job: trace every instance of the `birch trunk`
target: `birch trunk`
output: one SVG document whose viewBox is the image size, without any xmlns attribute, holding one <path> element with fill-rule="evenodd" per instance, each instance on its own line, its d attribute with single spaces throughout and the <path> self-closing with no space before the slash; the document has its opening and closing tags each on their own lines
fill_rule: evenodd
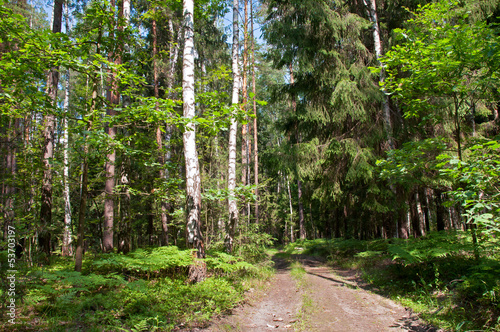
<svg viewBox="0 0 500 332">
<path fill-rule="evenodd" d="M 229 150 L 228 173 L 228 182 L 229 200 L 228 198 L 229 214 L 228 229 L 225 241 L 226 243 L 226 248 L 229 252 L 232 251 L 232 247 L 234 236 L 234 230 L 239 218 L 238 213 L 237 204 L 235 196 L 236 178 L 236 144 L 237 124 L 234 112 L 231 119 L 229 138 Z M 233 82 L 232 99 L 232 104 L 235 109 L 239 101 L 239 82 L 240 78 L 239 74 L 238 57 L 239 32 L 238 27 L 238 11 L 239 5 L 238 0 L 233 0 L 233 34 L 232 57 Z"/>
<path fill-rule="evenodd" d="M 369 19 L 373 26 L 373 35 L 376 57 L 382 70 L 379 77 L 379 82 L 382 83 L 385 81 L 385 74 L 384 65 L 379 61 L 383 54 L 383 50 L 381 38 L 380 28 L 378 20 L 377 9 L 376 4 L 376 0 L 362 0 L 366 8 Z M 394 144 L 392 124 L 391 119 L 390 112 L 389 99 L 388 95 L 384 95 L 383 108 L 383 117 L 384 129 L 386 133 L 387 137 L 387 142 L 391 151 L 395 148 Z M 371 1 L 368 5 L 367 1 Z"/>
<path fill-rule="evenodd" d="M 185 41 L 183 56 L 183 115 L 186 119 L 191 120 L 186 126 L 183 136 L 186 175 L 187 219 L 187 238 L 192 247 L 198 250 L 197 255 L 199 259 L 205 256 L 203 240 L 201 232 L 201 183 L 198 156 L 196 148 L 196 127 L 194 122 L 191 121 L 195 118 L 194 67 L 194 30 L 193 13 L 194 5 L 193 0 L 183 0 L 184 9 Z"/>
<path fill-rule="evenodd" d="M 69 183 L 69 141 L 68 122 L 67 117 L 63 120 L 63 161 L 64 165 L 63 174 L 63 183 L 64 187 L 63 192 L 65 210 L 64 219 L 64 228 L 62 250 L 62 256 L 72 256 L 73 252 L 72 244 L 71 217 L 70 192 Z M 67 115 L 69 112 L 70 71 L 68 69 L 65 87 L 64 110 Z M 66 24 L 66 29 L 68 32 L 68 24 Z"/>
</svg>

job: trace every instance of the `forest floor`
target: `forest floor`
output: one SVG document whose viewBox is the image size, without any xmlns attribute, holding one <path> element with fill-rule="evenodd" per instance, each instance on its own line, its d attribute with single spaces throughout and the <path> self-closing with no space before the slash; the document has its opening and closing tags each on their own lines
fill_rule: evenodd
<svg viewBox="0 0 500 332">
<path fill-rule="evenodd" d="M 272 259 L 275 263 L 276 275 L 262 291 L 250 290 L 246 304 L 233 310 L 232 314 L 213 321 L 207 329 L 201 330 L 207 332 L 230 331 L 297 331 L 354 332 L 405 331 L 428 332 L 437 330 L 419 320 L 417 316 L 397 303 L 377 294 L 363 283 L 356 270 L 343 269 L 339 267 L 330 267 L 318 257 L 294 255 L 287 259 L 276 256 Z M 298 266 L 297 261 L 301 264 L 302 275 L 294 274 L 292 266 Z"/>
</svg>

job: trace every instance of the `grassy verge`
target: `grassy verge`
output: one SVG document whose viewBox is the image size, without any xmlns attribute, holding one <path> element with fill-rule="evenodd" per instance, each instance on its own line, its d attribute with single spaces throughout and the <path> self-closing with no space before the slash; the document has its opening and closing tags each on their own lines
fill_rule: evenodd
<svg viewBox="0 0 500 332">
<path fill-rule="evenodd" d="M 69 331 L 170 331 L 178 327 L 191 328 L 207 326 L 209 320 L 228 311 L 242 301 L 247 290 L 256 288 L 272 275 L 269 263 L 265 261 L 251 263 L 222 252 L 211 251 L 204 261 L 207 267 L 207 279 L 199 283 L 190 283 L 188 279 L 188 269 L 193 260 L 190 250 L 179 250 L 175 247 L 159 247 L 161 248 L 140 249 L 126 255 L 116 254 L 107 254 L 86 258 L 83 273 L 73 272 L 73 260 L 60 258 L 55 261 L 47 268 L 25 268 L 18 273 L 16 296 L 17 316 L 15 325 L 4 325 L 0 330 Z M 2 285 L 0 296 L 2 303 L 7 303 L 6 285 Z M 0 315 L 5 315 L 6 311 L 2 308 Z M 6 315 L 2 320 L 7 321 Z"/>
<path fill-rule="evenodd" d="M 430 233 L 427 237 L 419 239 L 403 240 L 398 239 L 363 241 L 338 239 L 306 241 L 294 243 L 285 248 L 288 254 L 301 253 L 325 257 L 333 264 L 347 268 L 354 268 L 360 270 L 364 279 L 374 291 L 379 292 L 396 300 L 418 313 L 423 319 L 437 327 L 450 331 L 468 331 L 472 330 L 491 331 L 500 331 L 500 257 L 498 242 L 490 241 L 481 246 L 481 259 L 475 260 L 471 238 L 466 233 Z"/>
<path fill-rule="evenodd" d="M 296 286 L 302 295 L 302 305 L 297 315 L 297 322 L 293 324 L 296 331 L 308 331 L 311 323 L 310 319 L 316 307 L 310 295 L 306 278 L 306 272 L 302 265 L 296 261 L 292 263 L 290 273 L 292 278 L 296 282 Z"/>
</svg>

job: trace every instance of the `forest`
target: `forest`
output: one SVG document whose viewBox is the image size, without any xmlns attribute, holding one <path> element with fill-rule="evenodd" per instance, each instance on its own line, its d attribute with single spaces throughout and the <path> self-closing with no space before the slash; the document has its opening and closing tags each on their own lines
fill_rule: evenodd
<svg viewBox="0 0 500 332">
<path fill-rule="evenodd" d="M 499 331 L 500 323 L 500 1 L 494 0 L 182 0 L 0 0 L 0 281 L 0 331 L 190 331 L 205 328 L 247 301 L 248 292 L 261 291 L 271 282 L 282 259 L 297 268 L 301 257 L 317 257 L 325 264 L 358 271 L 364 281 L 381 294 L 407 307 L 428 325 L 443 331 Z M 313 330 L 303 299 L 301 319 L 289 326 L 298 332 Z"/>
</svg>

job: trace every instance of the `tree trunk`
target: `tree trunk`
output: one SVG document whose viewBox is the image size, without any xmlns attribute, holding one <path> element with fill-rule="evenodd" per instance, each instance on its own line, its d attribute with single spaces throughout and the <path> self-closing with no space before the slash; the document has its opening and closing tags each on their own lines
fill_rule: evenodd
<svg viewBox="0 0 500 332">
<path fill-rule="evenodd" d="M 409 225 L 409 204 L 403 196 L 405 191 L 401 188 L 397 188 L 398 198 L 401 207 L 398 210 L 398 237 L 402 239 L 408 239 L 410 234 L 409 231 L 410 230 Z"/>
<path fill-rule="evenodd" d="M 229 217 L 225 242 L 227 251 L 231 253 L 234 237 L 235 227 L 239 220 L 236 198 L 235 199 L 236 176 L 236 142 L 237 124 L 234 112 L 231 118 L 229 137 L 228 183 L 229 199 L 228 197 Z M 238 9 L 239 7 L 238 0 L 233 0 L 233 35 L 232 58 L 233 83 L 232 98 L 232 106 L 236 108 L 239 101 L 239 81 L 240 79 L 238 63 L 238 46 L 239 42 L 238 17 Z"/>
<path fill-rule="evenodd" d="M 62 256 L 72 256 L 73 254 L 72 242 L 71 219 L 70 191 L 69 184 L 69 134 L 68 121 L 66 117 L 63 121 L 63 161 L 64 165 L 63 176 L 63 187 L 64 185 L 63 193 L 65 210 L 64 219 L 64 228 L 62 250 L 61 249 Z M 69 115 L 69 106 L 70 72 L 68 69 L 65 89 L 64 110 L 67 115 Z M 68 21 L 66 18 L 66 31 L 68 31 Z"/>
<path fill-rule="evenodd" d="M 376 57 L 378 61 L 381 68 L 379 79 L 379 84 L 383 84 L 385 80 L 385 72 L 384 65 L 380 61 L 380 59 L 383 55 L 383 49 L 382 45 L 380 29 L 377 12 L 376 0 L 369 0 L 370 2 L 368 5 L 367 0 L 362 0 L 366 8 L 369 19 L 373 26 L 373 35 L 375 51 Z M 389 96 L 385 94 L 383 102 L 383 116 L 384 130 L 386 134 L 387 138 L 387 142 L 389 150 L 394 150 L 394 144 L 392 124 L 390 113 Z"/>
<path fill-rule="evenodd" d="M 43 175 L 41 195 L 41 208 L 40 212 L 41 228 L 39 234 L 39 245 L 42 252 L 46 255 L 45 260 L 49 264 L 51 251 L 51 233 L 46 229 L 50 226 L 52 219 L 52 169 L 51 164 L 54 154 L 54 142 L 55 116 L 51 112 L 46 115 L 44 120 L 43 141 Z M 59 77 L 59 72 L 57 67 L 50 69 L 47 80 L 47 94 L 51 100 L 53 108 L 57 108 L 57 97 Z M 54 0 L 52 33 L 61 33 L 62 19 L 63 0 Z"/>
<path fill-rule="evenodd" d="M 64 228 L 62 250 L 61 249 L 62 256 L 73 256 L 71 217 L 70 192 L 69 183 L 69 134 L 68 130 L 69 104 L 70 82 L 70 70 L 67 69 L 65 90 L 64 109 L 66 116 L 63 120 L 63 161 L 64 165 L 63 176 L 63 183 L 64 187 L 63 191 L 65 210 L 64 223 L 65 227 Z M 66 33 L 69 33 L 69 9 L 67 3 L 65 6 L 65 21 Z"/>
<path fill-rule="evenodd" d="M 302 183 L 299 176 L 297 168 L 297 159 L 295 162 L 296 171 L 295 171 L 297 178 L 298 193 L 299 225 L 299 233 L 300 239 L 305 239 L 306 237 L 304 221 L 304 214 L 302 200 Z M 296 97 L 294 93 L 292 93 L 292 110 L 295 116 L 297 112 Z M 295 152 L 297 148 L 298 150 L 298 146 L 300 139 L 297 123 L 295 126 L 295 141 L 296 147 Z M 294 83 L 294 79 L 293 68 L 292 63 L 289 64 L 290 78 L 290 83 L 293 87 Z"/>
<path fill-rule="evenodd" d="M 88 191 L 88 162 L 89 146 L 87 142 L 85 142 L 84 147 L 82 170 L 81 193 L 80 200 L 77 235 L 77 243 L 75 253 L 75 271 L 81 272 L 83 259 L 84 247 L 85 225 L 85 218 L 87 201 Z M 91 107 L 90 105 L 89 114 L 91 114 L 91 118 L 87 125 L 87 129 L 88 131 L 92 130 L 92 126 L 93 122 L 92 119 L 97 99 L 97 76 L 93 76 Z M 99 30 L 97 48 L 96 54 L 99 54 L 99 48 L 102 32 L 100 28 Z"/>
<path fill-rule="evenodd" d="M 251 62 L 252 68 L 252 76 L 253 108 L 254 115 L 253 124 L 254 146 L 254 174 L 255 196 L 256 198 L 254 210 L 255 219 L 255 223 L 259 225 L 259 187 L 258 189 L 259 181 L 258 177 L 259 173 L 258 144 L 257 110 L 256 101 L 256 86 L 255 63 L 255 43 L 254 34 L 253 5 L 253 1 L 250 2 L 251 10 L 251 21 L 251 50 L 252 58 Z"/>
<path fill-rule="evenodd" d="M 87 156 L 89 151 L 87 142 L 86 144 L 85 142 L 84 151 L 83 169 L 82 176 L 82 187 L 80 200 L 79 215 L 78 221 L 77 240 L 77 244 L 75 254 L 75 271 L 81 272 L 82 267 L 84 244 L 85 216 L 86 212 L 86 208 L 88 192 L 88 161 Z"/>
<path fill-rule="evenodd" d="M 153 73 L 154 97 L 158 99 L 159 98 L 158 65 L 157 34 L 157 25 L 156 18 L 153 18 L 152 25 L 153 47 Z M 165 166 L 165 156 L 163 150 L 163 143 L 161 125 L 159 124 L 156 130 L 156 140 L 158 151 L 158 161 L 160 165 L 159 178 L 161 181 L 166 180 L 166 173 L 164 168 Z M 164 198 L 160 198 L 160 209 L 161 207 L 160 217 L 162 228 L 162 234 L 161 245 L 168 245 L 169 240 L 168 237 L 168 206 L 167 202 Z M 159 112 L 159 104 L 157 101 L 155 106 L 157 114 Z M 153 16 L 154 16 L 156 11 L 154 9 Z"/>
<path fill-rule="evenodd" d="M 242 103 L 241 108 L 244 112 L 246 110 L 247 100 L 247 68 L 248 46 L 248 0 L 244 0 L 244 33 L 243 40 L 244 38 L 243 57 L 242 82 Z M 247 185 L 247 177 L 248 167 L 249 161 L 247 157 L 248 155 L 248 142 L 247 138 L 248 132 L 248 124 L 243 123 L 242 126 L 241 156 L 242 160 L 242 185 Z"/>
<path fill-rule="evenodd" d="M 446 213 L 445 211 L 445 207 L 443 206 L 442 195 L 442 191 L 440 190 L 436 190 L 435 193 L 435 197 L 436 215 L 436 219 L 437 231 L 443 231 L 446 229 L 445 218 Z"/>
<path fill-rule="evenodd" d="M 184 10 L 185 40 L 183 59 L 183 115 L 186 119 L 191 120 L 186 126 L 183 136 L 185 163 L 186 174 L 187 220 L 187 240 L 192 247 L 198 250 L 197 257 L 202 259 L 205 255 L 204 246 L 201 230 L 201 184 L 200 173 L 196 143 L 196 125 L 191 121 L 195 118 L 194 67 L 194 43 L 193 0 L 183 0 Z"/>
<path fill-rule="evenodd" d="M 294 242 L 293 233 L 293 208 L 292 203 L 291 192 L 288 177 L 287 178 L 287 187 L 289 200 L 290 216 L 290 227 L 291 231 L 290 232 L 290 242 Z M 287 231 L 285 227 L 285 235 Z"/>
<path fill-rule="evenodd" d="M 415 202 L 417 215 L 418 227 L 418 236 L 425 236 L 426 234 L 425 217 L 421 202 L 424 198 L 423 192 L 421 188 L 420 188 L 416 191 L 415 196 Z"/>
</svg>

